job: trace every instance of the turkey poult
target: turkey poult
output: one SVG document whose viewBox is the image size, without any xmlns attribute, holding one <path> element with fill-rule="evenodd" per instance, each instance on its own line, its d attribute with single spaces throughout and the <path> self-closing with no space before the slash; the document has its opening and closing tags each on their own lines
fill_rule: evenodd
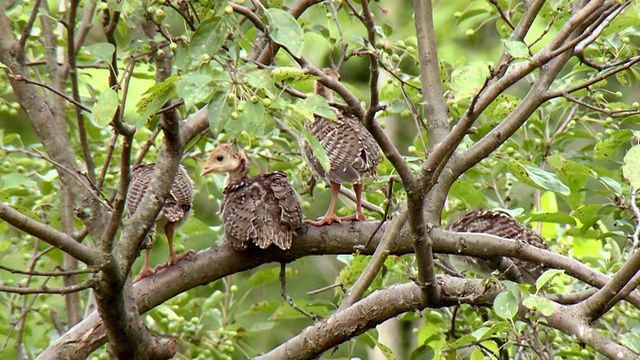
<svg viewBox="0 0 640 360">
<path fill-rule="evenodd" d="M 185 169 L 180 165 L 177 171 L 169 194 L 154 224 L 142 246 L 145 248 L 145 259 L 144 264 L 138 276 L 135 280 L 136 281 L 153 274 L 158 270 L 175 264 L 188 255 L 195 252 L 191 249 L 178 256 L 175 254 L 173 246 L 173 238 L 175 229 L 183 224 L 189 217 L 194 190 L 192 181 Z M 134 168 L 127 196 L 127 210 L 130 217 L 134 214 L 142 199 L 149 185 L 155 169 L 155 163 L 140 164 Z M 169 257 L 167 263 L 159 266 L 154 269 L 150 267 L 149 262 L 150 250 L 152 243 L 152 236 L 154 235 L 156 226 L 162 227 L 167 238 L 169 247 Z"/>
<path fill-rule="evenodd" d="M 366 221 L 361 202 L 363 187 L 363 180 L 366 178 L 377 179 L 376 167 L 380 159 L 380 153 L 376 143 L 372 136 L 359 120 L 352 115 L 332 107 L 331 109 L 335 112 L 338 122 L 333 121 L 316 115 L 314 121 L 304 124 L 310 133 L 319 141 L 326 153 L 331 167 L 327 173 L 306 141 L 302 145 L 302 151 L 314 170 L 324 179 L 329 179 L 332 191 L 332 196 L 329 208 L 324 216 L 318 220 L 306 220 L 310 225 L 319 226 L 344 221 Z M 340 218 L 335 213 L 335 208 L 340 186 L 345 183 L 353 184 L 356 200 L 356 211 L 354 215 Z M 324 96 L 329 102 L 333 102 L 333 91 L 316 81 L 314 85 L 314 94 Z M 334 70 L 325 68 L 324 73 L 338 80 L 340 75 Z"/>
<path fill-rule="evenodd" d="M 546 250 L 548 247 L 543 238 L 520 223 L 509 214 L 502 211 L 478 210 L 473 210 L 462 214 L 449 225 L 449 230 L 457 232 L 484 233 L 523 242 L 535 247 Z M 451 258 L 455 265 L 465 268 L 477 274 L 487 276 L 496 268 L 492 266 L 486 261 L 478 258 L 468 256 L 454 255 Z M 521 278 L 516 280 L 523 281 L 527 283 L 534 284 L 537 278 L 544 272 L 545 268 L 540 264 L 514 258 L 509 258 L 513 264 L 519 271 Z"/>
<path fill-rule="evenodd" d="M 231 144 L 223 144 L 214 149 L 209 156 L 201 172 L 201 176 L 214 172 L 228 174 L 223 192 L 224 196 L 220 206 L 220 211 L 224 222 L 225 235 L 235 250 L 241 251 L 246 249 L 251 242 L 263 250 L 273 244 L 283 250 L 288 250 L 291 246 L 296 233 L 304 224 L 300 205 L 296 192 L 288 181 L 287 175 L 283 172 L 262 173 L 252 177 L 248 177 L 249 163 L 247 156 L 243 151 L 234 152 Z"/>
</svg>

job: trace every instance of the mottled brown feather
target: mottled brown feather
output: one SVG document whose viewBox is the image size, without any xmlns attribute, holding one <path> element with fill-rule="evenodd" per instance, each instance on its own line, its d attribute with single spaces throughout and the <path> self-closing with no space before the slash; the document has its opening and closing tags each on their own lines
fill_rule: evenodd
<svg viewBox="0 0 640 360">
<path fill-rule="evenodd" d="M 161 223 L 170 222 L 179 223 L 186 218 L 190 209 L 194 192 L 192 180 L 182 165 L 180 165 L 175 176 L 173 185 L 163 207 L 158 215 L 156 222 Z M 126 206 L 129 216 L 133 215 L 137 209 L 149 185 L 155 169 L 155 163 L 149 163 L 136 166 L 133 170 L 132 177 L 127 196 L 127 202 Z M 155 224 L 149 232 L 149 238 L 155 233 Z M 150 239 L 147 239 L 143 247 L 151 247 Z"/>
<path fill-rule="evenodd" d="M 376 167 L 380 160 L 380 153 L 377 144 L 370 133 L 356 117 L 337 108 L 331 108 L 336 115 L 337 122 L 316 115 L 314 121 L 305 123 L 305 126 L 314 137 L 319 141 L 326 153 L 330 164 L 329 174 L 326 173 L 307 142 L 302 143 L 302 151 L 314 170 L 322 177 L 327 177 L 331 181 L 338 184 L 349 183 L 361 183 L 364 178 L 377 179 Z M 331 100 L 332 96 L 331 91 L 316 82 L 316 93 Z M 338 74 L 334 71 L 328 69 L 324 72 L 338 79 Z"/>
<path fill-rule="evenodd" d="M 225 224 L 225 235 L 236 250 L 245 250 L 251 242 L 263 250 L 273 244 L 284 250 L 290 249 L 295 234 L 303 225 L 302 211 L 295 191 L 288 181 L 287 175 L 283 172 L 274 172 L 261 174 L 236 181 L 227 185 L 223 192 L 225 196 L 221 205 L 222 218 Z"/>
<path fill-rule="evenodd" d="M 449 230 L 459 232 L 485 233 L 509 239 L 517 240 L 542 249 L 549 249 L 543 238 L 520 223 L 508 213 L 501 211 L 479 210 L 473 210 L 465 213 L 454 220 L 449 226 Z M 545 270 L 542 265 L 514 258 L 509 258 L 519 270 L 525 281 L 532 284 Z M 481 268 L 485 268 L 490 272 L 493 270 L 483 260 L 469 257 L 464 257 L 466 262 L 472 261 L 476 264 L 468 264 L 477 269 Z"/>
</svg>

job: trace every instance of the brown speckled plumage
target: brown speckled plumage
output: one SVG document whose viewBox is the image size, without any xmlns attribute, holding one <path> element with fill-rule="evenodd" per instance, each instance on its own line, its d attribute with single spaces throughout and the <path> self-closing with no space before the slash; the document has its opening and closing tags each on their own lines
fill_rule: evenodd
<svg viewBox="0 0 640 360">
<path fill-rule="evenodd" d="M 194 192 L 192 180 L 182 165 L 180 165 L 175 176 L 174 181 L 169 194 L 157 218 L 156 222 L 150 231 L 147 238 L 141 247 L 147 249 L 145 257 L 145 264 L 138 279 L 151 274 L 154 272 L 149 266 L 148 262 L 149 254 L 148 250 L 152 244 L 152 237 L 155 232 L 156 225 L 162 226 L 169 242 L 170 252 L 170 256 L 168 262 L 163 266 L 172 265 L 181 259 L 184 256 L 176 257 L 173 251 L 173 234 L 175 227 L 179 226 L 187 219 L 190 212 L 191 205 Z M 133 169 L 132 176 L 127 196 L 127 202 L 126 206 L 129 216 L 133 215 L 137 209 L 149 185 L 155 169 L 155 163 L 139 164 Z"/>
<path fill-rule="evenodd" d="M 377 179 L 376 167 L 381 159 L 378 147 L 372 136 L 360 121 L 354 116 L 336 108 L 331 108 L 336 115 L 338 122 L 315 115 L 313 122 L 308 122 L 304 125 L 309 131 L 320 143 L 326 153 L 329 160 L 330 167 L 328 173 L 323 167 L 310 146 L 305 140 L 302 144 L 302 151 L 314 170 L 324 179 L 328 179 L 332 187 L 332 197 L 329 209 L 323 218 L 317 221 L 306 221 L 311 224 L 318 226 L 346 220 L 366 220 L 361 208 L 362 183 L 365 178 Z M 334 212 L 335 204 L 340 184 L 354 184 L 354 190 L 356 194 L 356 214 L 345 218 L 338 218 Z M 316 82 L 314 92 L 332 101 L 334 96 L 331 90 Z M 338 80 L 339 75 L 335 70 L 325 69 L 324 72 Z"/>
<path fill-rule="evenodd" d="M 542 249 L 549 249 L 543 238 L 527 228 L 506 212 L 501 211 L 479 210 L 474 210 L 464 213 L 457 218 L 448 226 L 449 230 L 459 232 L 486 233 L 509 239 L 517 240 Z M 532 283 L 543 273 L 544 269 L 542 265 L 514 258 L 509 258 L 519 270 L 525 282 Z M 487 263 L 480 259 L 464 256 L 454 256 L 456 262 L 463 260 L 466 267 L 471 267 L 473 271 L 483 273 L 489 273 L 493 270 Z"/>
<path fill-rule="evenodd" d="M 202 176 L 211 172 L 228 172 L 228 176 L 220 211 L 225 225 L 225 236 L 235 249 L 239 251 L 245 250 L 251 242 L 263 250 L 273 244 L 284 250 L 290 249 L 296 233 L 303 225 L 302 210 L 296 192 L 288 181 L 287 175 L 280 171 L 260 174 L 252 177 L 248 177 L 248 160 L 243 152 L 236 153 L 228 143 L 220 146 L 213 150 L 202 171 Z"/>
<path fill-rule="evenodd" d="M 377 179 L 376 167 L 380 159 L 380 153 L 374 139 L 359 120 L 336 109 L 332 108 L 336 115 L 338 123 L 322 117 L 316 116 L 314 122 L 305 123 L 307 128 L 313 136 L 317 138 L 325 151 L 330 162 L 330 169 L 328 175 L 324 170 L 306 142 L 304 146 L 304 153 L 308 160 L 313 166 L 315 171 L 322 177 L 327 177 L 330 181 L 340 184 L 347 183 L 352 184 L 361 182 L 365 178 Z"/>
</svg>

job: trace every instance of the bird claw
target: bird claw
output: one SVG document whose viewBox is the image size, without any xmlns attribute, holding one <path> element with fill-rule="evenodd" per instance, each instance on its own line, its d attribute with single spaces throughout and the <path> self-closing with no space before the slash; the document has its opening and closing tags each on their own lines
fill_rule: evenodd
<svg viewBox="0 0 640 360">
<path fill-rule="evenodd" d="M 310 225 L 320 227 L 318 226 L 328 225 L 334 223 L 341 223 L 342 219 L 338 217 L 334 214 L 330 215 L 326 215 L 323 217 L 317 220 L 306 220 L 305 222 Z"/>
<path fill-rule="evenodd" d="M 191 249 L 189 249 L 187 250 L 181 254 L 169 259 L 167 263 L 167 266 L 171 266 L 176 264 L 183 259 L 188 256 L 195 253 L 195 250 Z"/>
<path fill-rule="evenodd" d="M 138 276 L 134 279 L 134 283 L 139 281 L 146 277 L 153 275 L 157 270 L 147 266 L 142 268 Z"/>
<path fill-rule="evenodd" d="M 340 218 L 340 220 L 345 221 L 367 221 L 366 217 L 365 217 L 364 213 L 360 212 L 356 212 L 355 214 L 348 216 Z"/>
<path fill-rule="evenodd" d="M 176 264 L 183 259 L 188 256 L 195 253 L 195 251 L 191 249 L 190 249 L 179 255 L 177 255 L 168 259 L 167 263 L 156 266 L 154 270 L 157 271 L 172 266 Z"/>
</svg>

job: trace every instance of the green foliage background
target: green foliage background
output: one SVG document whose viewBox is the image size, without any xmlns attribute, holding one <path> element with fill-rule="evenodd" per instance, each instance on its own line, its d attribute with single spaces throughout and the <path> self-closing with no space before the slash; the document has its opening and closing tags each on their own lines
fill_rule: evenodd
<svg viewBox="0 0 640 360">
<path fill-rule="evenodd" d="M 158 120 L 154 114 L 170 99 L 184 99 L 179 111 L 184 118 L 203 107 L 208 107 L 211 137 L 201 136 L 187 147 L 184 164 L 196 182 L 195 216 L 179 231 L 178 250 L 207 248 L 222 236 L 222 226 L 217 212 L 224 180 L 221 176 L 198 177 L 206 151 L 219 142 L 236 140 L 253 160 L 252 172 L 285 170 L 301 196 L 306 218 L 321 216 L 331 196 L 323 184 L 307 183 L 312 177 L 294 140 L 275 124 L 278 119 L 302 137 L 302 122 L 327 109 L 325 102 L 292 97 L 274 85 L 277 81 L 309 95 L 314 78 L 303 74 L 284 51 L 278 52 L 275 69 L 262 69 L 244 60 L 257 33 L 253 24 L 228 11 L 229 2 L 191 2 L 200 19 L 194 32 L 162 1 L 100 2 L 123 13 L 117 33 L 121 68 L 136 60 L 125 107 L 126 122 L 136 125 L 134 155 L 151 139 L 151 148 L 144 161 L 153 161 L 161 138 L 152 139 Z M 638 113 L 637 66 L 570 95 L 591 107 L 580 106 L 562 95 L 547 101 L 506 144 L 457 180 L 450 192 L 442 223 L 471 208 L 504 208 L 545 237 L 552 251 L 573 257 L 604 273 L 613 274 L 624 263 L 637 222 L 628 206 L 638 184 L 637 156 L 625 155 L 637 150 Z M 144 315 L 151 332 L 179 339 L 179 356 L 184 359 L 248 358 L 271 349 L 314 323 L 282 300 L 278 281 L 279 265 L 268 265 L 185 292 Z M 371 3 L 377 24 L 378 48 L 368 46 L 363 26 L 342 6 L 336 13 L 325 4 L 313 6 L 295 24 L 281 11 L 291 2 L 269 1 L 270 8 L 263 19 L 290 49 L 297 49 L 319 67 L 330 67 L 343 45 L 347 53 L 377 52 L 387 72 L 379 90 L 386 108 L 377 118 L 416 170 L 426 154 L 412 118 L 425 118 L 418 107 L 411 108 L 401 93 L 401 78 L 412 105 L 420 105 L 421 95 L 412 6 L 403 2 L 383 1 Z M 472 360 L 506 347 L 511 354 L 529 352 L 523 341 L 531 336 L 541 336 L 558 358 L 592 358 L 596 355 L 557 331 L 543 327 L 532 328 L 514 317 L 507 305 L 538 291 L 563 293 L 587 287 L 562 273 L 555 273 L 537 289 L 507 284 L 494 309 L 433 309 L 401 315 L 399 337 L 407 346 L 393 354 L 384 343 L 388 339 L 371 330 L 325 358 L 368 357 L 367 351 L 376 346 L 389 358 L 457 358 L 472 344 L 483 345 L 467 354 Z M 443 86 L 453 126 L 467 107 L 505 47 L 517 62 L 530 59 L 529 50 L 509 40 L 510 30 L 489 1 L 437 1 L 434 15 Z M 44 151 L 13 95 L 6 74 L 0 75 L 0 154 L 0 200 L 32 217 L 60 229 L 59 179 L 51 164 L 36 155 Z M 66 322 L 64 299 L 58 295 L 23 296 L 0 292 L 0 350 L 3 358 L 14 358 L 18 328 L 32 358 L 59 337 L 52 323 L 52 316 Z M 98 18 L 77 63 L 88 65 L 80 71 L 82 102 L 93 109 L 95 115 L 86 123 L 90 146 L 98 169 L 102 169 L 113 132 L 108 122 L 123 93 L 107 89 L 107 70 L 92 65 L 109 58 L 114 50 L 105 45 Z M 287 266 L 287 290 L 298 306 L 324 317 L 335 311 L 343 295 L 339 288 L 311 296 L 305 293 L 338 282 L 350 287 L 366 264 L 368 257 L 358 255 L 303 259 Z M 62 252 L 0 221 L 0 282 L 6 286 L 62 287 L 62 279 L 13 273 L 4 268 L 46 272 L 62 263 Z M 583 56 L 605 62 L 637 55 L 639 40 L 636 3 L 612 23 L 595 44 L 586 48 Z M 529 89 L 528 81 L 522 81 L 500 96 L 477 120 L 475 131 L 462 142 L 461 149 L 470 147 L 510 113 Z M 638 351 L 640 347 L 637 310 L 622 302 L 595 325 L 611 337 Z M 570 4 L 563 1 L 547 2 L 527 42 L 541 38 L 530 50 L 537 51 L 563 26 Z M 364 101 L 369 99 L 367 59 L 356 55 L 343 64 L 341 81 Z M 407 280 L 407 269 L 414 264 L 412 255 L 390 258 L 371 290 Z M 598 74 L 575 57 L 551 88 L 560 92 Z M 367 183 L 366 200 L 381 207 L 386 199 L 381 187 L 395 172 L 387 160 L 379 164 L 379 181 Z M 174 76 L 154 86 L 155 69 L 149 56 L 158 51 L 173 53 Z M 31 12 L 33 2 L 13 1 L 6 8 L 18 35 Z M 171 43 L 161 37 L 151 40 L 140 34 L 139 23 L 151 13 L 171 36 Z M 117 188 L 119 169 L 116 162 L 107 167 L 101 192 L 107 197 Z M 35 27 L 27 44 L 30 61 L 37 62 L 45 56 Z M 168 250 L 165 240 L 155 241 L 152 262 L 163 263 Z M 498 1 L 517 19 L 523 5 L 516 1 Z M 392 200 L 395 208 L 406 200 L 406 193 L 395 184 Z M 71 137 L 71 146 L 81 159 L 79 139 Z M 107 358 L 107 345 L 92 356 L 99 359 Z M 351 213 L 350 203 L 342 203 L 339 215 Z M 69 134 L 77 134 L 76 122 L 68 120 Z M 48 16 L 61 17 L 52 2 Z M 88 292 L 82 292 L 83 306 L 89 302 Z M 450 332 L 452 317 L 460 326 Z M 367 216 L 379 220 L 381 216 L 370 211 Z M 72 120 L 73 104 L 65 108 Z M 113 156 L 117 158 L 122 150 L 116 146 Z M 140 259 L 132 272 L 140 271 Z"/>
</svg>

